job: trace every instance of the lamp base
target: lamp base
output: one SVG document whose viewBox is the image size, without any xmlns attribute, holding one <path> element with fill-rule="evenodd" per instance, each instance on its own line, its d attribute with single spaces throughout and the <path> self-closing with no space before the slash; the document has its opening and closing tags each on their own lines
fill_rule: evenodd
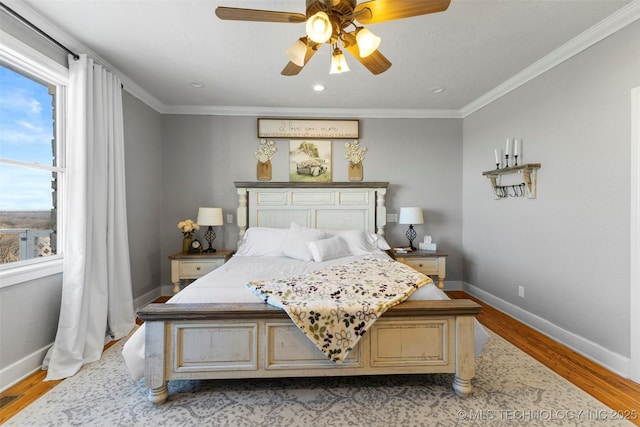
<svg viewBox="0 0 640 427">
<path fill-rule="evenodd" d="M 416 237 L 417 235 L 414 229 L 412 224 L 408 226 L 410 227 L 409 228 L 406 233 L 406 237 L 407 237 L 409 241 L 409 245 L 412 251 L 417 249 L 413 246 L 413 241 Z"/>
<path fill-rule="evenodd" d="M 205 238 L 209 245 L 209 247 L 203 252 L 208 253 L 216 252 L 216 249 L 212 247 L 212 244 L 215 239 L 216 235 L 214 230 L 213 230 L 212 226 L 208 226 L 208 230 L 205 233 Z"/>
</svg>

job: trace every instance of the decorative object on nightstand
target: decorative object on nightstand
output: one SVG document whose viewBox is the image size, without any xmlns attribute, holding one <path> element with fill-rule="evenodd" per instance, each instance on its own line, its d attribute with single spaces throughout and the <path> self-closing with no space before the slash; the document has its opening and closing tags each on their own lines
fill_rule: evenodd
<svg viewBox="0 0 640 427">
<path fill-rule="evenodd" d="M 355 139 L 353 143 L 346 142 L 345 144 L 346 152 L 345 156 L 349 162 L 348 171 L 348 177 L 350 181 L 363 181 L 363 162 L 367 148 L 359 145 L 359 141 Z"/>
<path fill-rule="evenodd" d="M 262 181 L 270 181 L 272 178 L 272 167 L 271 160 L 276 150 L 275 144 L 273 140 L 268 141 L 264 139 L 261 139 L 259 149 L 254 154 L 258 161 L 257 166 L 257 180 Z"/>
<path fill-rule="evenodd" d="M 424 224 L 422 209 L 418 207 L 401 207 L 399 217 L 399 224 L 408 224 L 409 228 L 406 233 L 406 236 L 409 241 L 411 250 L 417 250 L 413 245 L 413 241 L 416 237 L 416 233 L 412 226 L 415 224 Z"/>
<path fill-rule="evenodd" d="M 186 253 L 190 251 L 194 233 L 200 228 L 198 224 L 194 222 L 190 219 L 186 219 L 186 220 L 178 222 L 177 227 L 183 232 L 182 252 Z"/>
<path fill-rule="evenodd" d="M 423 242 L 419 243 L 419 250 L 423 251 L 434 252 L 438 249 L 435 242 L 432 242 L 432 237 L 430 236 L 425 236 Z"/>
<path fill-rule="evenodd" d="M 208 226 L 208 228 L 204 235 L 209 245 L 207 249 L 203 252 L 209 253 L 217 251 L 211 246 L 216 236 L 213 226 L 219 226 L 223 225 L 223 213 L 221 208 L 200 207 L 198 212 L 197 223 L 203 226 Z"/>
<path fill-rule="evenodd" d="M 193 239 L 190 246 L 189 253 L 200 253 L 204 250 L 203 249 L 201 242 L 197 239 Z"/>
</svg>

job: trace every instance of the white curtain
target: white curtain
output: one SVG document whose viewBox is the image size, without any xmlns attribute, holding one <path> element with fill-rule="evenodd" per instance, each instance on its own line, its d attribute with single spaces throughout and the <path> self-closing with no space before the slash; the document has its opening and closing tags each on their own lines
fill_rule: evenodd
<svg viewBox="0 0 640 427">
<path fill-rule="evenodd" d="M 126 215 L 122 91 L 120 79 L 83 55 L 77 60 L 69 58 L 70 79 L 68 88 L 67 133 L 67 174 L 64 185 L 64 235 L 63 239 L 64 257 L 62 300 L 56 339 L 42 366 L 48 370 L 46 380 L 61 379 L 75 374 L 84 364 L 100 359 L 105 342 L 126 336 L 135 325 L 130 270 Z"/>
</svg>

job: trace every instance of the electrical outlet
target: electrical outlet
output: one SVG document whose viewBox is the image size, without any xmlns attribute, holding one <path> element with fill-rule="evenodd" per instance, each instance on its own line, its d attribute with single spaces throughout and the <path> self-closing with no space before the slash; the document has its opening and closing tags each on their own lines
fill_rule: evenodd
<svg viewBox="0 0 640 427">
<path fill-rule="evenodd" d="M 232 224 L 233 222 L 233 214 L 227 214 L 227 222 L 228 224 Z"/>
<path fill-rule="evenodd" d="M 387 214 L 386 218 L 388 223 L 397 223 L 398 221 L 398 214 Z"/>
<path fill-rule="evenodd" d="M 519 297 L 524 298 L 525 296 L 525 291 L 523 286 L 519 285 L 518 288 L 518 293 Z"/>
</svg>

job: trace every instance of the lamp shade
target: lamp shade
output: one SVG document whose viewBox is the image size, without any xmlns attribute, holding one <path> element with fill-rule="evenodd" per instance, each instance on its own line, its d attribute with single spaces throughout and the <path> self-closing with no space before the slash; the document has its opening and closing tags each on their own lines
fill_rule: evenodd
<svg viewBox="0 0 640 427">
<path fill-rule="evenodd" d="M 336 48 L 333 54 L 331 59 L 330 74 L 337 74 L 345 72 L 350 71 L 350 70 L 346 62 L 346 58 L 340 49 Z"/>
<path fill-rule="evenodd" d="M 223 225 L 223 213 L 221 208 L 200 207 L 198 212 L 197 221 L 196 221 L 199 225 L 208 226 L 218 226 Z"/>
<path fill-rule="evenodd" d="M 357 43 L 359 48 L 359 53 L 361 58 L 364 58 L 370 55 L 376 50 L 377 50 L 381 42 L 381 38 L 373 34 L 372 32 L 365 28 L 362 28 L 357 31 L 356 36 Z"/>
<path fill-rule="evenodd" d="M 289 60 L 300 67 L 302 67 L 306 64 L 304 62 L 307 50 L 307 46 L 303 39 L 298 39 L 290 48 L 285 51 L 285 53 Z"/>
<path fill-rule="evenodd" d="M 418 207 L 401 207 L 399 217 L 399 224 L 411 224 L 409 225 L 418 224 L 423 224 L 424 222 L 422 209 Z"/>
<path fill-rule="evenodd" d="M 324 12 L 321 11 L 308 18 L 306 25 L 306 32 L 310 39 L 317 43 L 323 43 L 330 39 L 332 34 L 333 28 L 328 15 Z"/>
</svg>

